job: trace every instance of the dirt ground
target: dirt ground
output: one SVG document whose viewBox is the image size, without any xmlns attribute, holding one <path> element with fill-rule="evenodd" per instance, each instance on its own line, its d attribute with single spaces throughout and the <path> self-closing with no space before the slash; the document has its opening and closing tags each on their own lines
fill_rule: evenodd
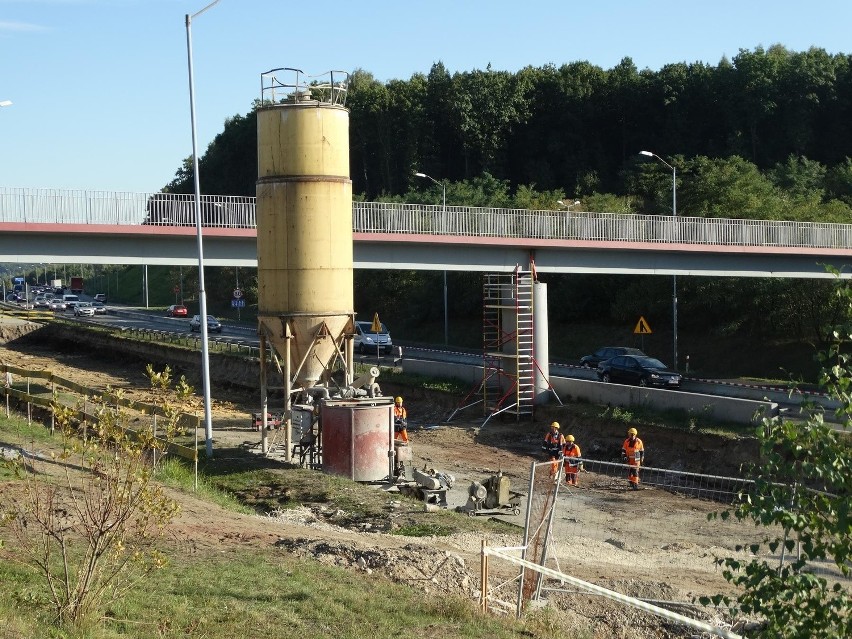
<svg viewBox="0 0 852 639">
<path fill-rule="evenodd" d="M 686 602 L 696 596 L 728 590 L 712 559 L 729 555 L 755 531 L 707 522 L 706 513 L 719 509 L 719 505 L 652 488 L 635 493 L 626 489 L 624 478 L 584 472 L 579 489 L 563 490 L 554 518 L 549 566 L 607 588 L 657 602 Z M 181 513 L 175 524 L 175 533 L 192 552 L 225 551 L 231 547 L 272 545 L 311 559 L 385 576 L 431 592 L 455 593 L 478 599 L 481 535 L 469 533 L 441 537 L 413 538 L 333 525 L 321 506 L 308 505 L 264 516 L 237 515 L 180 493 L 172 494 L 181 503 Z M 626 426 L 622 423 L 584 425 L 569 405 L 542 408 L 533 424 L 491 420 L 483 429 L 481 415 L 464 415 L 449 425 L 443 421 L 457 404 L 458 398 L 429 394 L 418 390 L 383 388 L 386 394 L 405 392 L 415 464 L 454 475 L 456 481 L 447 498 L 451 508 L 464 503 L 470 481 L 481 481 L 499 470 L 509 477 L 514 491 L 526 492 L 531 462 L 540 461 L 540 444 L 548 423 L 557 418 L 581 442 L 585 456 L 616 462 Z M 128 396 L 145 397 L 148 384 L 142 365 L 85 352 L 57 353 L 48 345 L 14 342 L 0 347 L 0 361 L 18 366 L 49 370 L 90 387 L 124 388 Z M 562 611 L 564 628 L 588 630 L 594 638 L 698 637 L 702 635 L 646 614 L 555 584 L 558 589 L 546 594 L 547 604 Z M 690 434 L 646 429 L 643 433 L 651 465 L 699 472 L 736 473 L 739 463 L 753 455 L 752 443 Z M 250 414 L 258 410 L 257 399 L 245 389 L 213 389 L 214 446 L 256 446 L 260 437 L 250 426 Z M 492 560 L 491 589 L 518 572 L 516 568 Z M 491 535 L 488 546 L 517 547 L 522 541 L 522 528 L 515 534 Z M 505 594 L 505 603 L 495 602 L 495 609 L 511 612 L 515 595 Z M 524 515 L 501 517 L 521 527 Z M 699 612 L 678 608 L 687 615 Z M 502 598 L 498 587 L 494 599 Z"/>
</svg>

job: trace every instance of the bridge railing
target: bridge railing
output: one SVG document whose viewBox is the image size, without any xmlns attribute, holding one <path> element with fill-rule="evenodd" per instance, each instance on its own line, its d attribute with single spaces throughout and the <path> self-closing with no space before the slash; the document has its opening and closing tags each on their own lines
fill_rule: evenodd
<svg viewBox="0 0 852 639">
<path fill-rule="evenodd" d="M 852 249 L 852 225 L 823 223 L 586 212 L 576 212 L 373 202 L 353 202 L 353 231 L 367 233 L 387 233 L 594 241 L 697 244 L 719 246 L 760 246 Z M 195 202 L 192 194 L 141 193 L 0 187 L 0 222 L 124 225 L 195 226 Z M 224 228 L 256 228 L 255 197 L 202 195 L 199 202 L 202 226 Z"/>
</svg>

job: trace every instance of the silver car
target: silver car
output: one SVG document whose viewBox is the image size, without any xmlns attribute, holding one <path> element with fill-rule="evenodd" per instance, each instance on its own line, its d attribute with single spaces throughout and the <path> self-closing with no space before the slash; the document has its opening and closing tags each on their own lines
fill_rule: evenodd
<svg viewBox="0 0 852 639">
<path fill-rule="evenodd" d="M 95 315 L 95 310 L 91 303 L 87 302 L 77 302 L 74 307 L 74 315 L 78 317 L 91 317 Z"/>
<path fill-rule="evenodd" d="M 222 324 L 214 317 L 208 314 L 207 319 L 207 326 L 208 332 L 222 333 Z M 194 315 L 190 322 L 190 332 L 201 332 L 201 324 L 202 320 L 200 315 Z"/>
</svg>

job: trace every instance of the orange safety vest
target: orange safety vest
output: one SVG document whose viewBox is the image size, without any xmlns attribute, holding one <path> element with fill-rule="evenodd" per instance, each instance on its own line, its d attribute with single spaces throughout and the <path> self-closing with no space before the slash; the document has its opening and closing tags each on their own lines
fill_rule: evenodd
<svg viewBox="0 0 852 639">
<path fill-rule="evenodd" d="M 559 432 L 553 433 L 549 431 L 545 436 L 545 444 L 548 448 L 548 452 L 554 457 L 556 457 L 560 454 L 565 443 L 565 437 Z"/>
<path fill-rule="evenodd" d="M 644 455 L 644 448 L 642 440 L 636 437 L 631 440 L 629 436 L 624 442 L 623 449 L 627 457 L 628 464 L 632 466 L 639 466 L 643 459 Z"/>
<path fill-rule="evenodd" d="M 581 454 L 580 447 L 574 443 L 566 443 L 563 450 L 564 454 L 567 473 L 577 473 L 579 469 Z"/>
<path fill-rule="evenodd" d="M 407 412 L 405 407 L 395 405 L 394 408 L 395 431 L 394 438 L 407 443 L 409 440 L 407 433 Z"/>
</svg>

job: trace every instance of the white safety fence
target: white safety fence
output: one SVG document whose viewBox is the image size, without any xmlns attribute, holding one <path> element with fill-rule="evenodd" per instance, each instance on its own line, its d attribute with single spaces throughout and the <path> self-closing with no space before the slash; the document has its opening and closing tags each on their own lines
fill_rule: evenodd
<svg viewBox="0 0 852 639">
<path fill-rule="evenodd" d="M 742 639 L 740 635 L 726 628 L 718 626 L 674 612 L 648 602 L 607 589 L 571 576 L 559 571 L 545 567 L 509 553 L 524 549 L 512 548 L 493 548 L 483 545 L 482 551 L 484 567 L 483 575 L 488 578 L 487 557 L 494 557 L 516 565 L 523 569 L 568 585 L 587 593 L 605 598 L 661 617 L 688 627 L 728 639 Z M 482 587 L 482 608 L 487 611 L 488 592 L 486 587 Z"/>
<path fill-rule="evenodd" d="M 640 469 L 640 490 L 632 490 L 627 479 L 628 465 L 583 458 L 583 471 L 577 475 L 578 486 L 566 485 L 562 462 L 532 463 L 522 546 L 514 549 L 496 549 L 502 560 L 507 553 L 522 570 L 517 576 L 499 583 L 483 575 L 482 606 L 490 596 L 501 603 L 516 597 L 518 615 L 528 603 L 548 592 L 565 592 L 566 588 L 601 595 L 645 610 L 669 608 L 698 611 L 697 597 L 721 594 L 735 595 L 735 591 L 724 578 L 716 560 L 729 557 L 747 561 L 757 558 L 749 547 L 774 533 L 780 538 L 784 533 L 733 518 L 708 517 L 733 506 L 742 494 L 747 494 L 755 488 L 751 480 L 648 467 Z M 808 570 L 848 590 L 852 584 L 832 562 L 809 562 Z M 771 554 L 763 545 L 759 558 L 779 567 L 798 559 L 796 552 Z M 706 621 L 694 620 L 698 629 Z M 667 618 L 676 619 L 670 611 L 665 611 Z M 570 576 L 562 567 L 570 566 Z"/>
</svg>

